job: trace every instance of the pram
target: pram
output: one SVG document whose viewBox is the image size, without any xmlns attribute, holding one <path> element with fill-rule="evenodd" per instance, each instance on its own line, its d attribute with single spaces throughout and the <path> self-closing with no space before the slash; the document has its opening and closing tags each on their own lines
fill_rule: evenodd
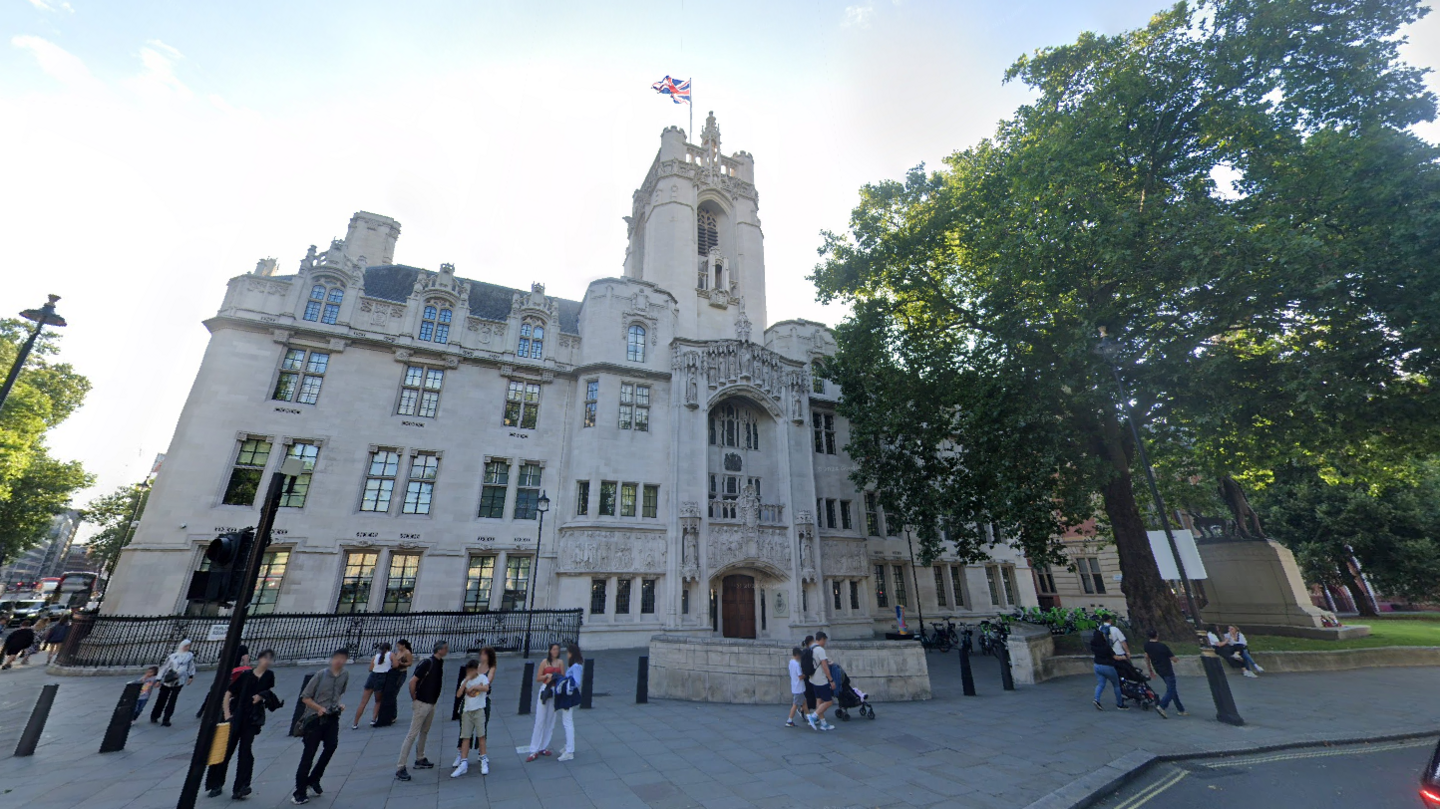
<svg viewBox="0 0 1440 809">
<path fill-rule="evenodd" d="M 1119 676 L 1122 696 L 1126 699 L 1137 703 L 1142 709 L 1147 711 L 1158 705 L 1159 698 L 1155 691 L 1148 685 L 1149 678 L 1129 660 L 1117 659 L 1114 666 Z"/>
<path fill-rule="evenodd" d="M 867 695 L 854 687 L 848 676 L 837 663 L 830 663 L 832 679 L 840 685 L 835 696 L 836 702 L 835 716 L 843 721 L 848 721 L 850 717 L 849 711 L 858 709 L 858 714 L 872 720 L 876 718 L 873 708 L 868 702 Z"/>
</svg>

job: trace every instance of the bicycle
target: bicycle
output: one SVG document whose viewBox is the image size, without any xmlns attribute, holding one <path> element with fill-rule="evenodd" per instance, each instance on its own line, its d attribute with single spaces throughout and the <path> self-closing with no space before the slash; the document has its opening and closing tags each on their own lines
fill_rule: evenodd
<svg viewBox="0 0 1440 809">
<path fill-rule="evenodd" d="M 919 640 L 923 648 L 927 651 L 933 650 L 945 653 L 951 649 L 950 637 L 943 631 L 939 622 L 931 624 L 936 628 L 934 633 L 926 633 L 924 626 L 920 626 Z"/>
<path fill-rule="evenodd" d="M 980 621 L 980 653 L 987 655 L 998 655 L 1001 643 L 1000 636 L 1000 631 L 997 625 L 988 619 Z"/>
</svg>

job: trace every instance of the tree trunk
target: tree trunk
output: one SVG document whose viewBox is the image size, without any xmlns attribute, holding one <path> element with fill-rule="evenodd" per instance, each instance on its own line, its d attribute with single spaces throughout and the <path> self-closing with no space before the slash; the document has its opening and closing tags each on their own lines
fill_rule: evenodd
<svg viewBox="0 0 1440 809">
<path fill-rule="evenodd" d="M 1189 644 L 1195 641 L 1194 630 L 1188 625 L 1174 595 L 1160 575 L 1134 495 L 1129 470 L 1119 470 L 1103 487 L 1105 510 L 1112 527 L 1122 574 L 1122 591 L 1125 595 L 1132 625 L 1139 634 L 1155 628 L 1164 640 Z M 1133 649 L 1142 639 L 1131 638 Z"/>
</svg>

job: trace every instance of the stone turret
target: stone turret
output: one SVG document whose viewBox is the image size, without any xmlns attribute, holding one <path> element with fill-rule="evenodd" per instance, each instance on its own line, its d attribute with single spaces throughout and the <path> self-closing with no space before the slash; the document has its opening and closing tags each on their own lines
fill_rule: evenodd
<svg viewBox="0 0 1440 809">
<path fill-rule="evenodd" d="M 344 242 L 344 253 L 350 259 L 357 262 L 363 257 L 365 266 L 375 266 L 394 264 L 394 251 L 401 227 L 399 222 L 390 217 L 363 211 L 359 211 L 352 216 Z"/>
</svg>

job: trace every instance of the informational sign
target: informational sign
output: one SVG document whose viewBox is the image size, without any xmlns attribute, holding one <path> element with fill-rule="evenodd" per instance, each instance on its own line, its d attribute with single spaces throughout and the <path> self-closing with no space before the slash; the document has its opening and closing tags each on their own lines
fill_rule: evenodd
<svg viewBox="0 0 1440 809">
<path fill-rule="evenodd" d="M 1187 575 L 1192 580 L 1202 580 L 1208 578 L 1191 530 L 1175 529 L 1173 533 L 1177 547 Z M 1147 531 L 1151 548 L 1162 578 L 1167 581 L 1178 581 L 1180 577 L 1177 566 L 1166 535 L 1163 531 Z"/>
<path fill-rule="evenodd" d="M 229 623 L 217 623 L 210 625 L 205 641 L 221 641 L 225 640 L 229 627 Z"/>
</svg>

